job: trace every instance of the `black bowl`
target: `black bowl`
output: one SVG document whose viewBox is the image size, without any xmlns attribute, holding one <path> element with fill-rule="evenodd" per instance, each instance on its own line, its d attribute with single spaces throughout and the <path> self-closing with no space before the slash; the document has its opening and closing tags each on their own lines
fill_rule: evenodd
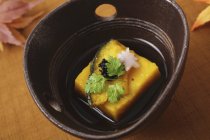
<svg viewBox="0 0 210 140">
<path fill-rule="evenodd" d="M 147 124 L 159 116 L 166 107 L 174 94 L 183 72 L 188 48 L 189 34 L 186 19 L 181 9 L 174 1 L 166 0 L 123 0 L 119 1 L 113 0 L 72 0 L 72 2 L 67 2 L 55 10 L 43 19 L 37 26 L 31 34 L 27 42 L 25 49 L 24 64 L 25 78 L 31 94 L 36 103 L 45 116 L 60 128 L 72 134 L 83 138 L 98 139 L 102 139 L 115 138 L 126 134 L 136 128 L 142 128 Z M 102 117 L 97 117 L 96 113 L 90 110 L 86 105 L 81 103 L 74 95 L 74 79 L 77 75 L 89 62 L 93 57 L 100 45 L 113 38 L 128 44 L 132 44 L 134 50 L 138 50 L 138 46 L 145 45 L 144 49 L 148 46 L 152 46 L 161 56 L 162 60 L 150 51 L 144 55 L 161 66 L 162 61 L 164 65 L 160 67 L 161 72 L 164 72 L 165 76 L 164 80 L 159 87 L 148 96 L 143 97 L 136 103 L 137 107 L 133 106 L 119 122 L 110 122 Z M 98 18 L 95 14 L 95 10 L 99 5 L 107 3 L 116 7 L 117 13 L 110 18 Z"/>
</svg>

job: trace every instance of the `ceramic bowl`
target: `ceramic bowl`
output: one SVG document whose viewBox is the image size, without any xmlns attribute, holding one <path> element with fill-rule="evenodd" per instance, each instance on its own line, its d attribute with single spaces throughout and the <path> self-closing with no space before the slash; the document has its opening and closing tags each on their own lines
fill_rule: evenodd
<svg viewBox="0 0 210 140">
<path fill-rule="evenodd" d="M 33 98 L 37 105 L 46 117 L 57 126 L 73 135 L 88 139 L 112 139 L 126 134 L 136 128 L 140 129 L 160 115 L 170 102 L 174 94 L 183 72 L 188 49 L 189 33 L 186 19 L 183 12 L 175 1 L 165 0 L 74 0 L 70 1 L 72 2 L 67 2 L 62 5 L 43 18 L 33 31 L 27 41 L 24 56 L 24 67 L 25 77 L 28 87 Z M 138 43 L 143 42 L 155 48 L 161 54 L 164 59 L 165 68 L 160 71 L 166 70 L 166 77 L 161 86 L 152 95 L 147 98 L 143 98 L 137 103 L 139 106 L 131 108 L 119 122 L 115 123 L 109 123 L 104 118 L 96 117 L 95 111 L 90 111 L 86 106 L 75 99 L 74 92 L 74 79 L 79 73 L 89 62 L 99 48 L 100 44 L 114 38 L 125 43 L 131 41 Z M 103 4 L 109 4 L 115 7 L 116 13 L 108 18 L 96 14 L 96 8 Z M 156 62 L 158 58 L 149 53 L 148 56 Z M 135 51 L 135 44 L 133 48 Z"/>
</svg>

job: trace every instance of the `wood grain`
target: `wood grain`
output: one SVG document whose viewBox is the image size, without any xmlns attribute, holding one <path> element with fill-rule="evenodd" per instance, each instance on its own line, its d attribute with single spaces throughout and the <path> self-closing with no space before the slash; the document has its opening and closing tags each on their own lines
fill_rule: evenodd
<svg viewBox="0 0 210 140">
<path fill-rule="evenodd" d="M 142 131 L 137 130 L 122 139 L 126 139 L 163 140 L 210 140 L 210 35 L 210 24 L 196 31 L 191 33 L 190 46 L 188 57 L 184 74 L 175 96 L 165 113 L 155 122 L 149 127 Z M 4 48 L 4 52 L 0 52 L 0 129 L 0 140 L 37 140 L 35 139 L 44 140 L 73 140 L 78 138 L 66 133 L 59 129 L 46 119 L 36 106 L 29 93 L 24 80 L 23 71 L 23 48 L 8 46 Z M 178 2 L 185 11 L 190 26 L 191 26 L 199 12 L 207 6 L 204 4 L 200 4 L 191 0 L 178 0 Z M 43 4 L 32 12 L 42 9 L 48 9 L 48 12 L 62 2 L 60 0 L 48 0 Z M 35 24 L 33 24 L 23 32 L 27 35 L 31 29 Z"/>
</svg>

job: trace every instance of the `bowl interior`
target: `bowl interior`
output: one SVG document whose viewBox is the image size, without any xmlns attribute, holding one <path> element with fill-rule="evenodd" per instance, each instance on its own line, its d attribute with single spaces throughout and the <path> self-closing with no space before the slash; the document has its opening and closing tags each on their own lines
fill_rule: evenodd
<svg viewBox="0 0 210 140">
<path fill-rule="evenodd" d="M 153 111 L 151 109 L 165 93 L 171 98 L 178 80 L 173 81 L 175 72 L 179 69 L 183 68 L 184 62 L 179 62 L 185 59 L 185 51 L 187 43 L 187 33 L 186 22 L 182 12 L 176 4 L 167 0 L 155 0 L 151 1 L 145 0 L 140 1 L 138 0 L 121 0 L 120 2 L 112 0 L 104 0 L 100 1 L 96 0 L 89 1 L 85 0 L 76 0 L 62 6 L 43 19 L 33 32 L 28 40 L 25 51 L 25 69 L 26 79 L 33 97 L 40 108 L 48 118 L 62 128 L 76 135 L 88 138 L 94 138 L 93 135 L 107 138 L 107 134 L 114 136 L 120 135 L 127 132 L 135 127 L 144 122 L 145 118 L 150 118 Z M 95 111 L 90 110 L 86 104 L 76 98 L 74 88 L 74 80 L 81 71 L 91 60 L 101 45 L 111 39 L 117 39 L 127 46 L 134 50 L 139 54 L 147 58 L 156 63 L 159 67 L 162 75 L 161 80 L 154 84 L 152 88 L 142 95 L 139 99 L 120 121 L 114 122 L 106 117 L 99 117 Z M 114 5 L 117 10 L 117 14 L 115 18 L 111 20 L 102 20 L 96 17 L 94 12 L 96 7 L 104 3 L 108 3 Z M 181 78 L 181 70 L 176 76 Z M 158 103 L 163 104 L 167 98 Z M 150 116 L 144 116 L 150 112 Z"/>
</svg>

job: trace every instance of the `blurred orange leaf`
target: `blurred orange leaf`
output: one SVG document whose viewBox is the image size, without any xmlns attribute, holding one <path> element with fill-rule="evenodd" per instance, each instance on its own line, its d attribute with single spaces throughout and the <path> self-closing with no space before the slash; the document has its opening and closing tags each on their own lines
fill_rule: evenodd
<svg viewBox="0 0 210 140">
<path fill-rule="evenodd" d="M 191 29 L 193 31 L 199 27 L 205 24 L 210 21 L 210 6 L 209 6 L 203 10 L 198 16 L 196 20 Z M 209 1 L 210 1 L 210 0 L 207 0 Z"/>
<path fill-rule="evenodd" d="M 16 29 L 24 28 L 29 25 L 32 21 L 42 15 L 43 13 L 41 12 L 30 17 L 23 17 L 24 13 L 25 14 L 34 7 L 40 3 L 44 1 L 45 0 L 35 0 L 28 2 L 27 2 L 23 0 L 0 0 L 0 42 L 3 43 L 8 43 L 13 45 L 22 46 L 25 42 L 25 37 L 17 30 Z M 0 48 L 2 50 L 3 47 Z M 13 23 L 14 21 L 14 25 Z"/>
<path fill-rule="evenodd" d="M 44 0 L 35 0 L 31 2 L 25 2 L 22 0 L 7 0 L 0 3 L 0 22 L 3 23 L 10 23 L 14 20 L 19 18 L 29 10 L 36 6 L 38 4 Z"/>
<path fill-rule="evenodd" d="M 197 2 L 203 2 L 209 4 L 210 4 L 210 0 L 194 0 Z"/>
<path fill-rule="evenodd" d="M 13 35 L 16 39 L 20 41 L 21 45 L 21 46 L 25 44 L 26 40 L 26 38 L 17 30 L 13 28 L 10 28 L 11 31 Z"/>
<path fill-rule="evenodd" d="M 43 10 L 42 12 L 40 12 L 32 16 L 22 17 L 13 21 L 13 22 L 9 24 L 11 28 L 12 27 L 18 29 L 22 29 L 28 26 L 31 22 L 40 17 L 44 14 Z"/>
<path fill-rule="evenodd" d="M 0 42 L 0 52 L 3 52 L 4 48 L 3 49 L 3 44 L 4 43 Z"/>
<path fill-rule="evenodd" d="M 16 39 L 7 25 L 0 23 L 0 42 L 5 43 L 7 43 L 19 46 L 20 44 L 21 46 L 21 42 L 17 39 Z"/>
</svg>

